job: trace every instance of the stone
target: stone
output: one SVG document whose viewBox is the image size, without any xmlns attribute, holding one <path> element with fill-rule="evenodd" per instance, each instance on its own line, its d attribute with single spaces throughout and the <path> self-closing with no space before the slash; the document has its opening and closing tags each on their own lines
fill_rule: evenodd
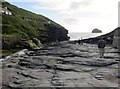
<svg viewBox="0 0 120 89">
<path fill-rule="evenodd" d="M 29 87 L 57 87 L 55 88 L 64 87 L 110 87 L 117 86 L 119 77 L 118 70 L 118 61 L 116 61 L 117 57 L 118 57 L 116 51 L 114 48 L 107 46 L 106 49 L 105 57 L 103 58 L 99 58 L 99 54 L 97 49 L 97 45 L 90 44 L 78 45 L 72 43 L 72 44 L 68 42 L 63 42 L 59 44 L 61 45 L 46 46 L 45 48 L 41 49 L 34 50 L 30 50 L 30 52 L 33 51 L 33 54 L 29 56 L 30 55 L 25 54 L 23 57 L 10 57 L 9 60 L 5 60 L 3 64 L 3 74 L 4 78 L 3 83 L 8 86 L 14 87 L 15 86 L 20 87 L 18 86 Z M 17 66 L 13 67 L 8 68 L 7 65 L 15 65 Z M 24 56 L 26 56 L 28 57 L 24 57 Z M 11 61 L 16 61 L 14 62 Z"/>
<path fill-rule="evenodd" d="M 94 70 L 94 68 L 83 68 L 82 71 L 86 72 L 90 72 Z"/>
<path fill-rule="evenodd" d="M 104 77 L 101 75 L 96 75 L 95 78 L 99 80 L 103 80 Z"/>
<path fill-rule="evenodd" d="M 13 66 L 14 65 L 10 64 L 6 66 L 9 68 L 12 68 Z"/>
<path fill-rule="evenodd" d="M 69 65 L 58 64 L 56 65 L 55 66 L 56 71 L 57 70 L 66 71 L 74 71 L 74 68 L 76 67 Z"/>
<path fill-rule="evenodd" d="M 13 78 L 20 79 L 19 76 L 13 76 Z"/>
</svg>

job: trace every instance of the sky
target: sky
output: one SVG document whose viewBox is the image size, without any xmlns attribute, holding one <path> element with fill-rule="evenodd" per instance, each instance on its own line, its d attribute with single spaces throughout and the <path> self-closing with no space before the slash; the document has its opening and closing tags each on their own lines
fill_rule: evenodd
<svg viewBox="0 0 120 89">
<path fill-rule="evenodd" d="M 118 4 L 119 0 L 28 0 L 30 1 L 26 0 L 23 1 L 19 0 L 5 0 L 19 7 L 33 12 L 39 14 L 41 14 L 51 19 L 64 27 L 70 32 L 90 32 L 94 29 L 97 28 L 101 30 L 105 33 L 109 32 L 113 30 L 118 27 Z"/>
</svg>

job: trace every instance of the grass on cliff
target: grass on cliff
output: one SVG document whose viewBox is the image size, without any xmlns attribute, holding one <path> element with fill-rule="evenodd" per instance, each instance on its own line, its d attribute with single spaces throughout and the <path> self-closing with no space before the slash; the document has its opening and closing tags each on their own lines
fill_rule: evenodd
<svg viewBox="0 0 120 89">
<path fill-rule="evenodd" d="M 11 35 L 11 34 L 13 35 L 15 34 L 24 36 L 28 36 L 28 38 L 39 38 L 41 40 L 43 39 L 41 38 L 46 39 L 47 36 L 48 38 L 47 34 L 48 36 L 48 32 L 46 31 L 50 30 L 51 26 L 50 28 L 51 24 L 54 28 L 51 29 L 56 30 L 56 29 L 63 30 L 65 29 L 60 25 L 56 23 L 48 18 L 45 17 L 41 15 L 36 14 L 31 12 L 18 7 L 10 4 L 11 3 L 5 2 L 2 3 L 2 8 L 8 7 L 7 8 L 10 12 L 11 10 L 12 15 L 11 16 L 7 15 L 2 15 L 2 22 L 3 32 L 1 33 Z"/>
<path fill-rule="evenodd" d="M 7 9 L 12 12 L 12 15 L 4 15 L 3 13 L 2 18 L 2 34 L 1 34 L 3 38 L 6 37 L 8 38 L 5 40 L 4 41 L 8 44 L 2 44 L 4 45 L 6 49 L 3 49 L 0 54 L 1 56 L 2 54 L 2 57 L 9 55 L 20 50 L 21 50 L 22 44 L 27 45 L 28 45 L 32 48 L 36 48 L 37 46 L 36 44 L 31 41 L 29 41 L 33 38 L 34 38 L 38 37 L 41 33 L 41 32 L 46 30 L 44 26 L 43 21 L 45 18 L 43 16 L 39 15 L 33 13 L 17 7 L 6 2 L 3 2 L 2 5 L 3 9 L 5 7 L 9 8 Z M 17 37 L 20 37 L 27 38 L 25 42 L 19 42 Z M 14 45 L 15 47 L 19 47 L 17 49 L 13 47 L 12 48 L 10 47 Z M 13 40 L 10 39 L 12 38 Z M 15 43 L 17 42 L 18 44 Z M 9 48 L 6 48 L 7 47 Z"/>
<path fill-rule="evenodd" d="M 30 38 L 37 37 L 43 33 L 43 31 L 46 31 L 47 29 L 46 27 L 45 29 L 44 22 L 47 22 L 47 20 L 44 16 L 38 15 L 29 11 L 27 11 L 23 9 L 17 7 L 6 2 L 3 2 L 2 5 L 3 9 L 5 7 L 9 8 L 7 9 L 12 12 L 12 15 L 11 16 L 7 15 L 2 15 L 2 33 L 5 34 L 12 35 L 10 34 L 15 34 L 24 36 L 28 36 Z"/>
<path fill-rule="evenodd" d="M 56 23 L 48 18 L 45 17 L 41 15 L 36 14 L 31 12 L 18 7 L 10 4 L 11 3 L 6 2 L 2 2 L 2 8 L 8 7 L 6 8 L 13 14 L 11 15 L 4 15 L 6 14 L 0 15 L 1 17 L 2 15 L 2 36 L 8 38 L 3 44 L 5 49 L 2 49 L 7 51 L 4 51 L 3 50 L 3 55 L 9 54 L 10 50 L 12 54 L 13 51 L 11 49 L 11 45 L 13 50 L 17 47 L 16 46 L 21 48 L 22 47 L 25 48 L 29 46 L 30 48 L 30 46 L 34 48 L 39 47 L 38 44 L 37 46 L 33 40 L 33 38 L 36 38 L 41 41 L 41 43 L 49 42 L 50 41 L 56 38 L 55 35 L 56 37 L 56 32 L 54 31 L 58 31 L 58 34 L 62 34 L 63 32 L 59 30 L 66 30 L 65 28 L 60 25 Z M 26 40 L 23 42 L 18 40 L 19 37 L 24 38 L 21 40 Z M 61 38 L 61 36 L 58 37 Z M 13 38 L 13 40 L 10 39 Z M 17 42 L 17 46 L 16 44 Z M 24 47 L 23 46 L 24 44 Z M 7 50 L 6 49 L 7 47 Z"/>
<path fill-rule="evenodd" d="M 37 35 L 38 35 L 37 31 L 30 25 L 26 22 L 20 19 L 21 18 L 17 18 L 13 16 L 11 16 L 3 15 L 2 24 L 3 22 L 2 29 L 2 34 L 10 34 L 8 35 L 16 34 L 26 36 L 33 37 Z"/>
</svg>

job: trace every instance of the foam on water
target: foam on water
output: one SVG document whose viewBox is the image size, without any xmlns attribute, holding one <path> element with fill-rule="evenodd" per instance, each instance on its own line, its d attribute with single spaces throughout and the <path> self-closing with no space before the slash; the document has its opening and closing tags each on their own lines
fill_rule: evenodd
<svg viewBox="0 0 120 89">
<path fill-rule="evenodd" d="M 99 36 L 104 34 L 106 33 L 90 33 L 86 32 L 83 32 L 79 33 L 69 33 L 68 35 L 70 38 L 70 40 L 77 40 L 83 38 L 81 39 L 85 39 Z"/>
</svg>

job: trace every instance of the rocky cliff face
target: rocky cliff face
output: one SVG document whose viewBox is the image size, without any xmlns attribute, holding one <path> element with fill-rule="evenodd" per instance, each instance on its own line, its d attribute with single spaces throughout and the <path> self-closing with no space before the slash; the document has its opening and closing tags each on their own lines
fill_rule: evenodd
<svg viewBox="0 0 120 89">
<path fill-rule="evenodd" d="M 3 38 L 6 38 L 7 36 L 7 39 L 2 39 L 3 41 L 3 45 L 4 45 L 3 49 L 7 49 L 12 48 L 13 50 L 16 46 L 22 48 L 30 48 L 29 42 L 32 42 L 30 43 L 34 44 L 34 38 L 39 40 L 42 42 L 40 43 L 53 42 L 57 40 L 60 41 L 64 41 L 69 39 L 68 35 L 67 37 L 68 32 L 64 27 L 56 23 L 48 18 L 41 15 L 36 14 L 26 10 L 22 9 L 10 4 L 11 3 L 6 2 L 2 2 L 2 8 L 8 7 L 7 8 L 10 12 L 11 10 L 12 15 L 9 15 L 5 14 L 1 15 L 2 17 L 2 34 Z M 16 40 L 11 40 L 11 38 L 15 39 Z M 23 44 L 25 45 L 22 45 Z"/>
<path fill-rule="evenodd" d="M 115 34 L 113 40 L 113 47 L 119 48 L 120 44 L 120 27 L 118 27 L 117 29 L 116 27 Z"/>
<path fill-rule="evenodd" d="M 41 35 L 40 39 L 43 43 L 45 42 L 49 42 L 48 43 L 50 42 L 61 41 L 69 40 L 69 37 L 67 36 L 68 32 L 64 27 L 56 26 L 55 26 L 52 24 L 45 24 L 45 26 L 48 30 L 47 29 L 45 36 L 44 34 L 44 39 Z"/>
</svg>

